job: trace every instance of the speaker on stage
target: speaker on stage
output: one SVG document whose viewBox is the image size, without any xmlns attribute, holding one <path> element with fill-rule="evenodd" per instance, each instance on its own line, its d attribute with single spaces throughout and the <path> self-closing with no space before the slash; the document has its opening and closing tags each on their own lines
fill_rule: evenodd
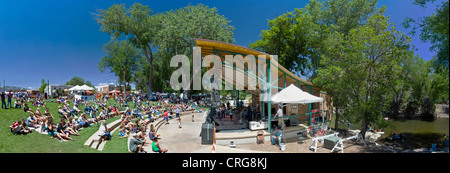
<svg viewBox="0 0 450 173">
<path fill-rule="evenodd" d="M 204 123 L 202 124 L 201 137 L 201 143 L 202 145 L 209 144 L 213 144 L 214 127 L 215 126 L 211 123 Z"/>
</svg>

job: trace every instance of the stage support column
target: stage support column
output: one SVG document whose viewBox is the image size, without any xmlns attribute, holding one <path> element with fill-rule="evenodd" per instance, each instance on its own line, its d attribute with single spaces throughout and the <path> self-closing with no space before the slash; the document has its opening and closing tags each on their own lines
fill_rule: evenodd
<svg viewBox="0 0 450 173">
<path fill-rule="evenodd" d="M 271 119 L 272 121 L 271 106 L 272 108 L 271 101 L 271 91 L 272 87 L 271 82 L 271 63 L 270 58 L 267 67 L 267 73 L 266 73 L 268 93 L 267 95 L 268 107 L 269 126 L 268 127 L 269 133 L 273 132 L 272 131 L 272 126 Z"/>
<path fill-rule="evenodd" d="M 311 113 L 312 109 L 312 103 L 309 103 L 309 116 L 310 114 L 309 119 L 309 124 L 312 125 L 312 122 L 311 124 L 312 120 L 312 111 Z M 310 85 L 309 87 L 309 93 L 311 94 L 312 93 L 312 89 Z"/>
</svg>

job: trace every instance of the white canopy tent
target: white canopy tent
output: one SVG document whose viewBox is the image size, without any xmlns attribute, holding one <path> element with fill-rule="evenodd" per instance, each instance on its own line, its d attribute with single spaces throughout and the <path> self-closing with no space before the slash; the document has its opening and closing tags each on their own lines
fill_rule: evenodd
<svg viewBox="0 0 450 173">
<path fill-rule="evenodd" d="M 76 85 L 76 86 L 69 89 L 69 91 L 88 91 L 93 90 L 95 89 L 86 85 L 81 85 L 83 86 Z"/>
<path fill-rule="evenodd" d="M 285 103 L 292 103 L 303 104 L 312 103 L 323 102 L 323 98 L 312 95 L 307 92 L 304 91 L 295 86 L 296 85 L 291 84 L 291 85 L 285 88 L 274 95 L 272 96 L 271 101 L 274 103 L 282 104 Z M 322 114 L 322 122 L 324 122 L 324 117 Z M 323 103 L 322 106 L 323 108 Z"/>
<path fill-rule="evenodd" d="M 88 91 L 93 90 L 95 89 L 86 85 L 82 85 L 79 89 L 83 91 Z"/>
<path fill-rule="evenodd" d="M 77 85 L 69 89 L 69 91 L 79 91 L 81 86 Z"/>
<path fill-rule="evenodd" d="M 291 85 L 272 96 L 271 101 L 274 103 L 297 103 L 302 104 L 319 102 L 323 102 L 323 98 L 312 95 L 302 90 L 295 86 L 296 85 L 291 84 Z"/>
</svg>

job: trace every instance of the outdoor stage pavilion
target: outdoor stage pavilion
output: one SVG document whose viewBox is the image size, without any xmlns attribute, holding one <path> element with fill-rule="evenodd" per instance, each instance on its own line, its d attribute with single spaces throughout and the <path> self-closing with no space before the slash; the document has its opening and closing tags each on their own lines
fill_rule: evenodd
<svg viewBox="0 0 450 173">
<path fill-rule="evenodd" d="M 323 98 L 323 102 L 318 103 L 298 104 L 284 104 L 283 109 L 284 118 L 289 118 L 294 117 L 308 125 L 320 123 L 323 121 L 321 116 L 324 116 L 325 122 L 330 121 L 332 117 L 333 109 L 330 96 L 323 92 L 321 87 L 297 76 L 282 66 L 270 55 L 266 53 L 241 46 L 229 43 L 222 42 L 203 39 L 195 39 L 196 46 L 201 48 L 200 52 L 202 58 L 209 55 L 213 55 L 212 62 L 207 69 L 214 72 L 219 77 L 226 82 L 233 82 L 237 89 L 252 94 L 252 107 L 256 107 L 258 103 L 262 117 L 268 117 L 268 130 L 272 133 L 272 119 L 278 108 L 278 105 L 272 103 L 271 98 L 275 93 L 287 87 L 292 84 L 304 91 L 312 95 Z M 227 77 L 224 73 L 228 70 L 235 70 L 234 77 L 229 75 Z M 252 55 L 256 58 L 253 60 L 249 58 L 244 60 L 241 58 L 235 58 L 240 55 L 245 58 L 248 55 Z M 232 55 L 232 61 L 226 59 L 226 55 Z M 279 75 L 269 75 L 277 71 Z M 260 97 L 265 97 L 264 101 L 260 101 Z M 236 81 L 235 79 L 241 79 L 245 79 Z M 222 64 L 216 66 L 216 63 Z"/>
</svg>

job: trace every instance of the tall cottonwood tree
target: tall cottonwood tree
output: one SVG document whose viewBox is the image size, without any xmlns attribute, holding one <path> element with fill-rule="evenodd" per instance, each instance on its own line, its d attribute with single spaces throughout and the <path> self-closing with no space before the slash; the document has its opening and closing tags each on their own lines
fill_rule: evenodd
<svg viewBox="0 0 450 173">
<path fill-rule="evenodd" d="M 136 2 L 128 10 L 125 5 L 114 5 L 105 10 L 99 10 L 94 19 L 100 24 L 102 31 L 116 38 L 124 37 L 137 48 L 141 49 L 146 58 L 147 64 L 142 64 L 139 66 L 147 69 L 139 69 L 136 81 L 140 84 L 145 83 L 147 90 L 147 96 L 149 97 L 152 90 L 153 82 L 158 81 L 158 88 L 164 88 L 160 83 L 165 83 L 164 79 L 169 79 L 171 72 L 169 66 L 170 58 L 178 54 L 182 54 L 192 58 L 192 47 L 195 46 L 194 38 L 202 38 L 226 42 L 233 42 L 233 26 L 228 24 L 232 21 L 227 20 L 224 16 L 219 14 L 217 8 L 210 8 L 201 4 L 194 6 L 193 5 L 163 13 L 153 14 L 149 7 Z M 157 61 L 157 65 L 160 71 L 156 72 L 158 79 L 154 80 L 154 61 Z"/>
<path fill-rule="evenodd" d="M 129 84 L 134 75 L 134 74 L 138 67 L 139 59 L 143 59 L 142 52 L 137 49 L 130 43 L 126 40 L 119 41 L 114 39 L 108 43 L 104 45 L 104 51 L 106 54 L 106 56 L 102 57 L 101 61 L 99 62 L 98 67 L 102 73 L 107 69 L 108 69 L 117 76 L 119 77 L 120 81 L 124 82 L 123 87 L 124 94 L 126 91 L 127 81 Z"/>
<path fill-rule="evenodd" d="M 146 62 L 148 65 L 149 71 L 148 69 L 149 74 L 143 82 L 146 84 L 147 92 L 147 97 L 149 98 L 152 91 L 153 69 L 154 54 L 152 50 L 155 39 L 154 38 L 160 26 L 160 22 L 156 16 L 152 14 L 152 10 L 147 6 L 145 6 L 139 3 L 134 3 L 128 10 L 124 4 L 115 4 L 107 9 L 100 9 L 94 18 L 101 27 L 101 31 L 107 33 L 113 37 L 116 38 L 124 37 L 137 48 L 141 49 L 145 57 Z"/>
<path fill-rule="evenodd" d="M 261 39 L 249 45 L 251 48 L 279 56 L 279 63 L 289 70 L 301 75 L 306 76 L 312 79 L 316 77 L 317 71 L 321 66 L 320 62 L 323 51 L 326 48 L 324 42 L 329 36 L 329 33 L 336 32 L 347 35 L 350 30 L 361 26 L 366 21 L 370 14 L 375 13 L 377 0 L 310 0 L 310 3 L 301 9 L 297 8 L 274 19 L 267 22 L 270 29 L 261 31 Z"/>
<path fill-rule="evenodd" d="M 401 70 L 401 61 L 404 56 L 408 55 L 410 38 L 395 29 L 395 27 L 384 14 L 386 9 L 382 7 L 372 14 L 362 26 L 350 30 L 347 35 L 336 31 L 330 33 L 329 37 L 324 43 L 326 48 L 323 52 L 321 62 L 322 68 L 318 70 L 318 77 L 314 79 L 314 83 L 321 85 L 324 89 L 333 91 L 335 93 L 334 97 L 339 97 L 346 98 L 347 102 L 343 105 L 346 115 L 351 116 L 353 120 L 357 122 L 362 121 L 361 134 L 364 138 L 368 125 L 377 126 L 383 123 L 382 118 L 382 111 L 390 100 L 385 96 L 390 94 L 391 90 L 396 84 L 396 79 Z"/>
</svg>

